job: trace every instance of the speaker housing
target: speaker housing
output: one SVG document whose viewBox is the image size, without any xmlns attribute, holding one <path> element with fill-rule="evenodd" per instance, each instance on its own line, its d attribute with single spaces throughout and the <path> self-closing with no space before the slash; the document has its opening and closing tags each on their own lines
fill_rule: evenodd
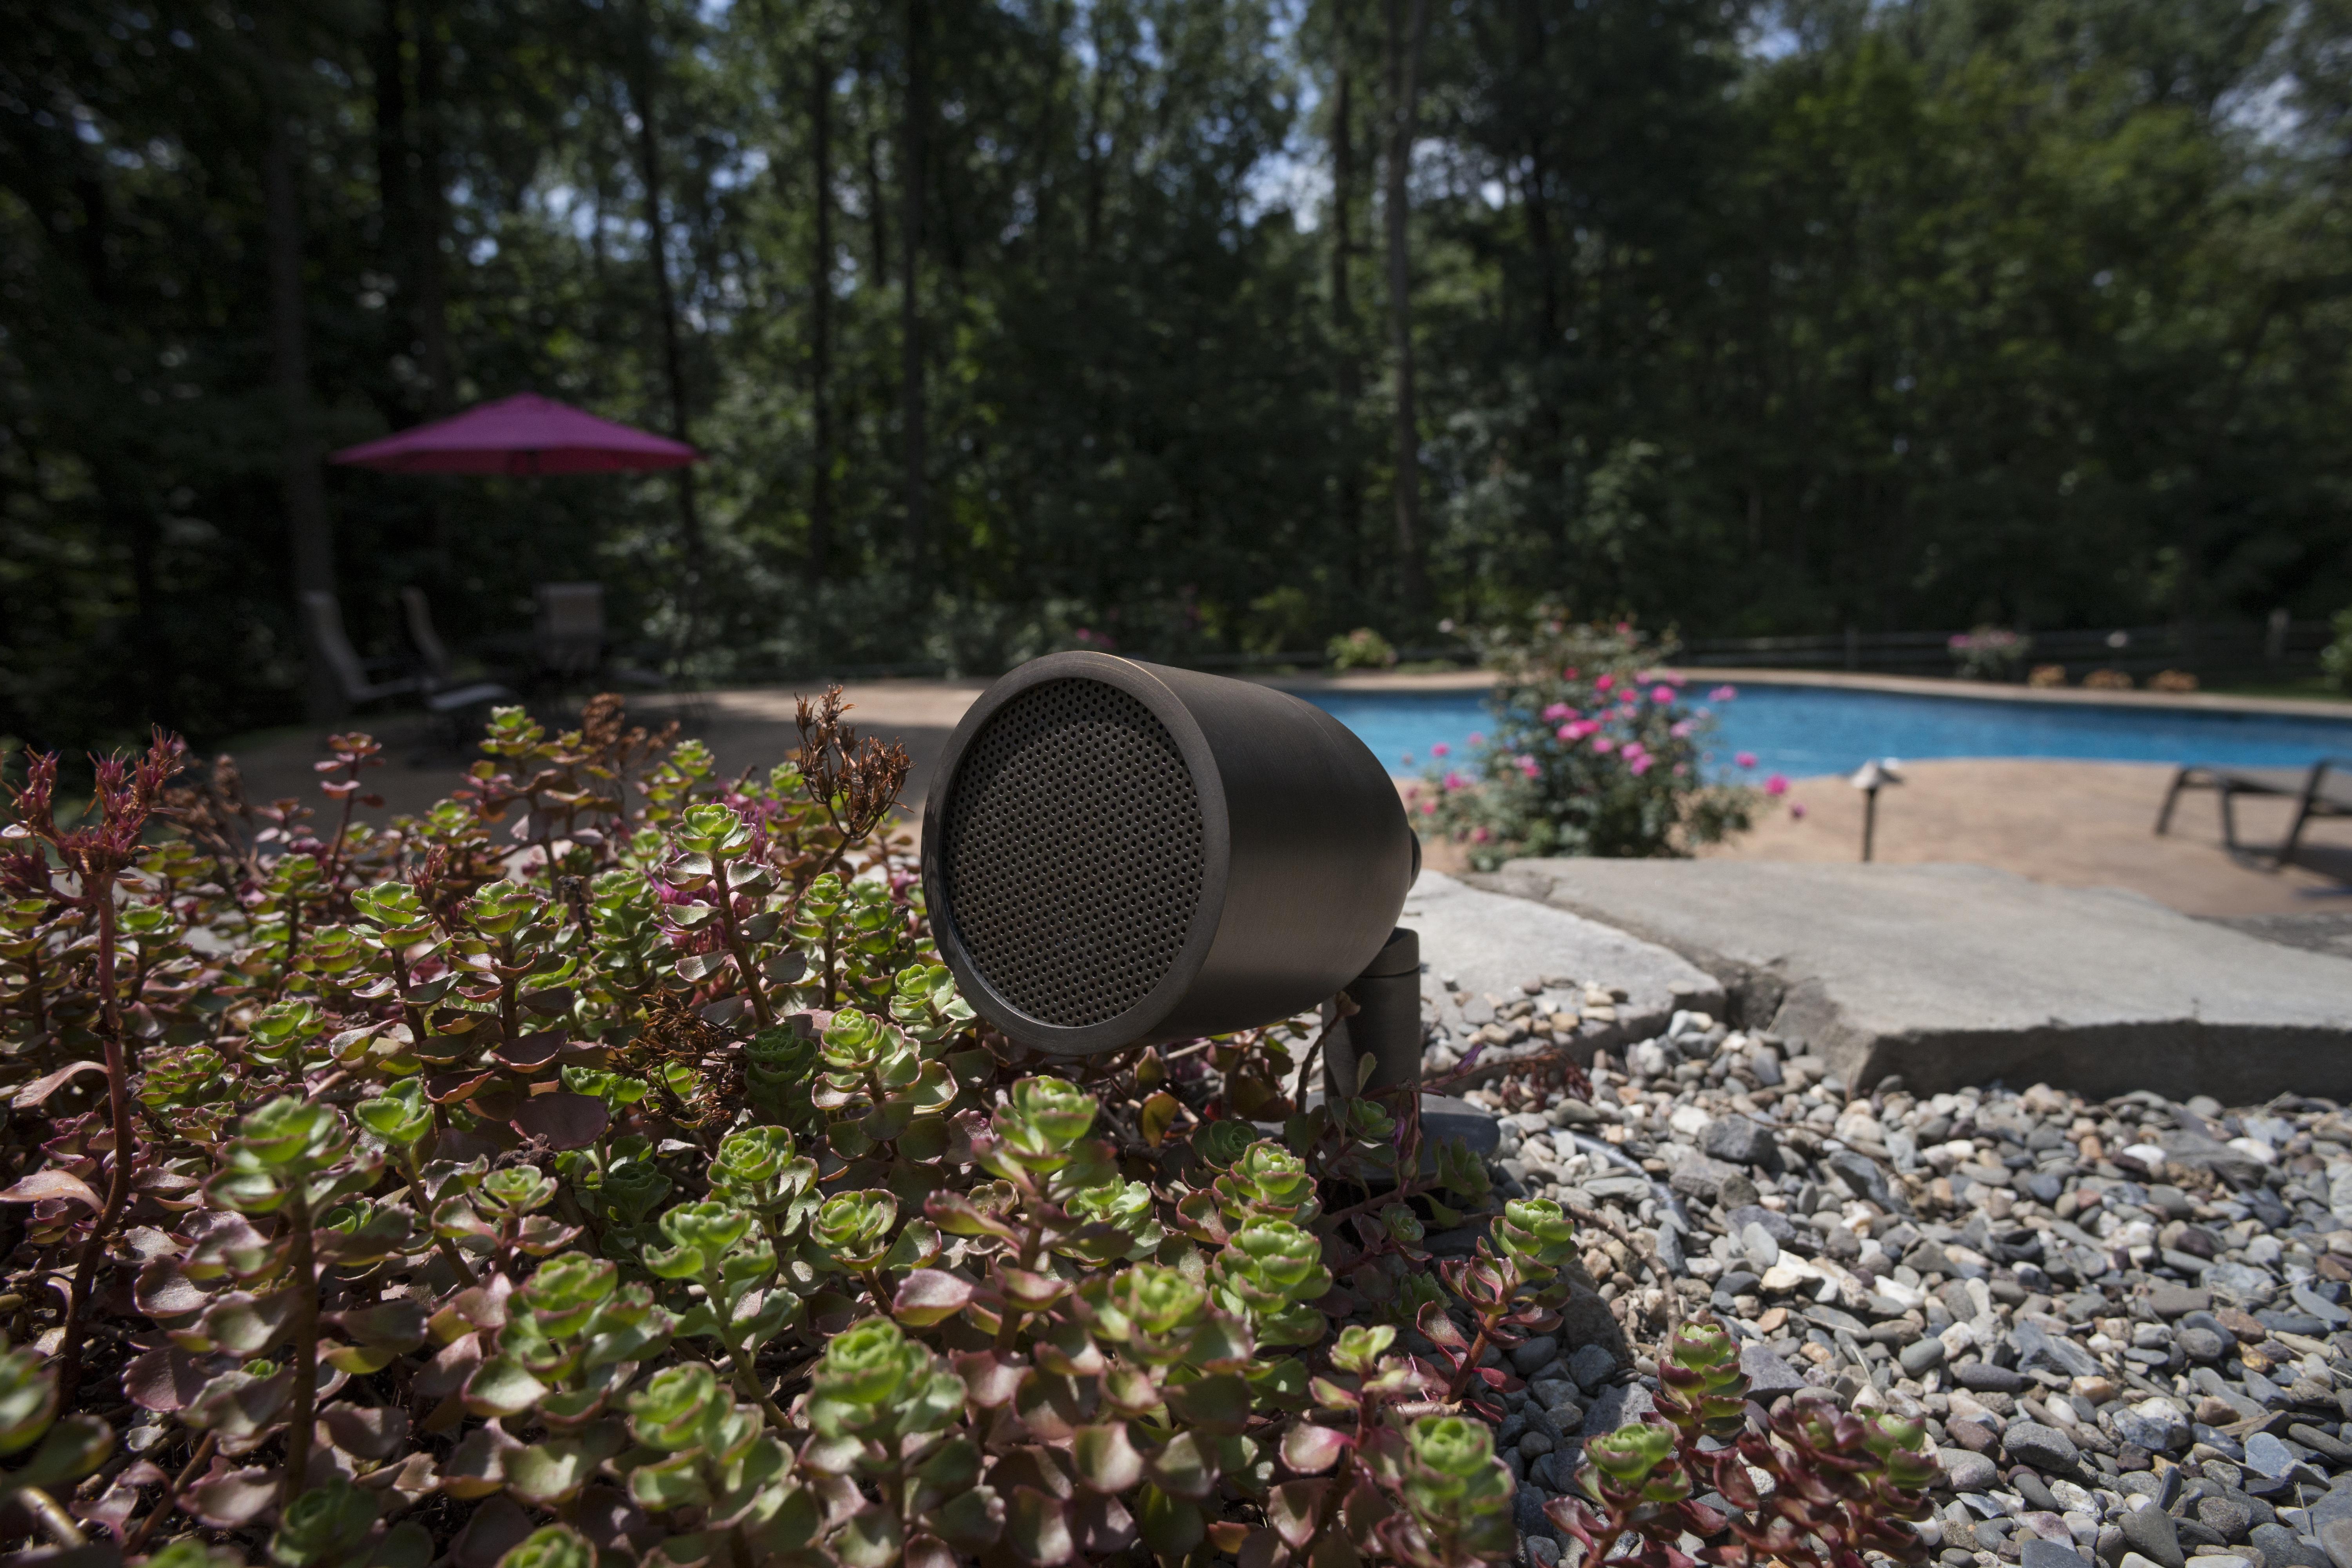
<svg viewBox="0 0 2352 1568">
<path fill-rule="evenodd" d="M 942 954 L 971 1005 L 1016 1042 L 1051 1054 L 1078 1056 L 1262 1025 L 1310 1009 L 1349 984 L 1387 945 L 1421 856 L 1394 784 L 1363 742 L 1323 710 L 1273 688 L 1091 652 L 1067 652 L 1034 659 L 988 687 L 952 732 L 929 792 L 923 814 L 922 871 L 933 929 Z"/>
</svg>

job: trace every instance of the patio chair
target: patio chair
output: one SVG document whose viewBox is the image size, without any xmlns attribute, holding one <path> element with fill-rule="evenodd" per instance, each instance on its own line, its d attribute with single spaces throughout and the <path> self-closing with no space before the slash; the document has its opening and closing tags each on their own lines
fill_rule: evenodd
<svg viewBox="0 0 2352 1568">
<path fill-rule="evenodd" d="M 502 700 L 519 700 L 513 692 L 493 682 L 478 682 L 463 685 L 438 685 L 416 677 L 402 677 L 382 681 L 371 679 L 367 666 L 350 642 L 336 597 L 323 591 L 307 590 L 299 595 L 313 646 L 328 666 L 345 701 L 355 708 L 395 697 L 415 696 L 433 717 L 454 724 L 457 716 L 469 710 Z"/>
<path fill-rule="evenodd" d="M 490 693 L 478 700 L 514 703 L 521 701 L 520 696 L 502 683 L 486 679 L 468 683 L 458 679 L 446 644 L 440 638 L 427 596 L 413 584 L 401 590 L 404 626 L 420 669 L 420 686 L 428 693 L 466 689 Z"/>
<path fill-rule="evenodd" d="M 607 661 L 603 585 L 596 583 L 544 583 L 535 588 L 537 609 L 534 637 L 541 670 L 561 681 L 593 676 L 605 680 L 648 689 L 667 687 L 667 679 L 655 672 Z"/>
<path fill-rule="evenodd" d="M 2177 799 L 2185 789 L 2212 789 L 2217 795 L 2225 846 L 2233 852 L 2246 852 L 2238 842 L 2233 806 L 2236 795 L 2293 798 L 2296 803 L 2294 816 L 2271 862 L 2273 870 L 2286 865 L 2295 853 L 2306 823 L 2319 817 L 2352 817 L 2352 757 L 2321 757 L 2307 769 L 2234 769 L 2187 763 L 2179 768 L 2168 788 L 2154 830 L 2159 837 L 2167 832 Z"/>
</svg>

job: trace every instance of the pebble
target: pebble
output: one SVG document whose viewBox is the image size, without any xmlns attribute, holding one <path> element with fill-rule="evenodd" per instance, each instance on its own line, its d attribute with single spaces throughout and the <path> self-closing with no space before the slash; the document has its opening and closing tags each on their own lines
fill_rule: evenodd
<svg viewBox="0 0 2352 1568">
<path fill-rule="evenodd" d="M 1906 1374 L 1916 1378 L 1943 1364 L 1948 1353 L 1941 1341 L 1933 1337 L 1926 1337 L 1905 1346 L 1898 1355 L 1899 1363 Z"/>
<path fill-rule="evenodd" d="M 2079 1552 L 2072 1547 L 2037 1537 L 2023 1542 L 2019 1553 L 2020 1568 L 2092 1568 L 2092 1564 Z"/>
<path fill-rule="evenodd" d="M 1607 1347 L 1597 1343 L 1581 1346 L 1568 1358 L 1567 1369 L 1578 1385 L 1588 1392 L 1599 1388 L 1616 1370 L 1616 1358 Z"/>
<path fill-rule="evenodd" d="M 2296 1462 L 2294 1455 L 2279 1438 L 2267 1433 L 2256 1433 L 2244 1440 L 2245 1461 L 2263 1475 L 2275 1479 L 2286 1476 Z"/>
<path fill-rule="evenodd" d="M 2226 1495 L 2218 1495 L 2201 1498 L 2197 1504 L 2197 1515 L 2200 1521 L 2217 1532 L 2226 1541 L 2238 1542 L 2244 1538 L 2252 1523 L 2249 1509 L 2242 1502 Z"/>
<path fill-rule="evenodd" d="M 1990 1489 L 1999 1479 L 1998 1468 L 1989 1458 L 1962 1447 L 1946 1447 L 1939 1451 L 1938 1458 L 1949 1489 L 1958 1492 L 1982 1492 Z"/>
<path fill-rule="evenodd" d="M 1772 1132 L 1762 1124 L 1745 1115 L 1732 1115 L 1715 1120 L 1707 1125 L 1700 1139 L 1700 1148 L 1711 1157 L 1735 1164 L 1752 1167 L 1769 1167 L 1778 1163 L 1778 1143 Z"/>
<path fill-rule="evenodd" d="M 2250 1544 L 2262 1553 L 2265 1568 L 2332 1568 L 2326 1553 L 2317 1546 L 2305 1541 L 2287 1526 L 2276 1523 L 2253 1525 L 2249 1535 Z"/>
<path fill-rule="evenodd" d="M 1557 1358 L 1559 1351 L 1559 1342 L 1554 1336 L 1539 1335 L 1529 1339 L 1508 1352 L 1514 1367 L 1524 1376 L 1540 1371 Z"/>
<path fill-rule="evenodd" d="M 2186 1558 L 2180 1545 L 2174 1520 L 2160 1508 L 2153 1505 L 2126 1510 L 2117 1520 L 2125 1540 L 2130 1547 L 2163 1568 L 2184 1568 Z"/>
<path fill-rule="evenodd" d="M 2011 1426 L 2003 1433 L 2003 1449 L 2012 1462 L 2030 1466 L 2045 1474 L 2067 1474 L 2074 1471 L 2079 1464 L 2079 1450 L 2064 1434 L 2049 1426 L 2025 1420 Z"/>
<path fill-rule="evenodd" d="M 1979 1361 L 1967 1363 L 1956 1369 L 1955 1375 L 1960 1385 L 1977 1393 L 1997 1393 L 2013 1395 L 2028 1386 L 2028 1380 L 2014 1370 Z"/>
</svg>

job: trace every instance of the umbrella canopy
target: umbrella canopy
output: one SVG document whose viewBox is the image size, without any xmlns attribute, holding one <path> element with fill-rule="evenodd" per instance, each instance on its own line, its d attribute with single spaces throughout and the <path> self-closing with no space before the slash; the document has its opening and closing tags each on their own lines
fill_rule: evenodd
<svg viewBox="0 0 2352 1568">
<path fill-rule="evenodd" d="M 653 469 L 686 466 L 702 459 L 692 446 L 601 418 L 545 397 L 525 393 L 476 407 L 462 414 L 336 452 L 330 460 L 388 472 L 522 475 L 562 474 Z"/>
</svg>

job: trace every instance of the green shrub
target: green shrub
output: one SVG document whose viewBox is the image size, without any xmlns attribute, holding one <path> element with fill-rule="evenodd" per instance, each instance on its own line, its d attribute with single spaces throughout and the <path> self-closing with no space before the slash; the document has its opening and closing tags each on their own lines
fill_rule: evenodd
<svg viewBox="0 0 2352 1568">
<path fill-rule="evenodd" d="M 1348 633 L 1331 637 L 1327 647 L 1327 660 L 1332 669 L 1339 671 L 1361 668 L 1386 669 L 1395 665 L 1398 656 L 1392 646 L 1376 631 L 1367 627 L 1359 627 Z"/>
<path fill-rule="evenodd" d="M 2352 606 L 2338 612 L 2333 618 L 2334 639 L 2320 652 L 2320 662 L 2323 674 L 2340 691 L 2352 695 Z"/>
<path fill-rule="evenodd" d="M 1490 870 L 1512 857 L 1552 855 L 1632 858 L 1677 856 L 1749 826 L 1759 795 L 1747 786 L 1707 781 L 1706 742 L 1714 727 L 1710 710 L 1686 697 L 1682 678 L 1661 669 L 1675 650 L 1672 641 L 1654 641 L 1629 625 L 1581 625 L 1543 616 L 1526 631 L 1488 632 L 1478 639 L 1496 678 L 1491 730 L 1473 737 L 1469 755 L 1456 759 L 1446 746 L 1433 748 L 1433 764 L 1412 792 L 1411 808 L 1418 827 L 1464 845 L 1475 868 Z M 1706 700 L 1731 701 L 1734 689 L 1718 686 Z"/>
<path fill-rule="evenodd" d="M 2034 644 L 2029 635 L 1999 626 L 1980 625 L 1965 633 L 1954 634 L 1948 641 L 1948 649 L 1956 665 L 1956 673 L 1959 679 L 1976 680 L 2007 680 L 2014 678 L 2022 668 Z"/>
</svg>

